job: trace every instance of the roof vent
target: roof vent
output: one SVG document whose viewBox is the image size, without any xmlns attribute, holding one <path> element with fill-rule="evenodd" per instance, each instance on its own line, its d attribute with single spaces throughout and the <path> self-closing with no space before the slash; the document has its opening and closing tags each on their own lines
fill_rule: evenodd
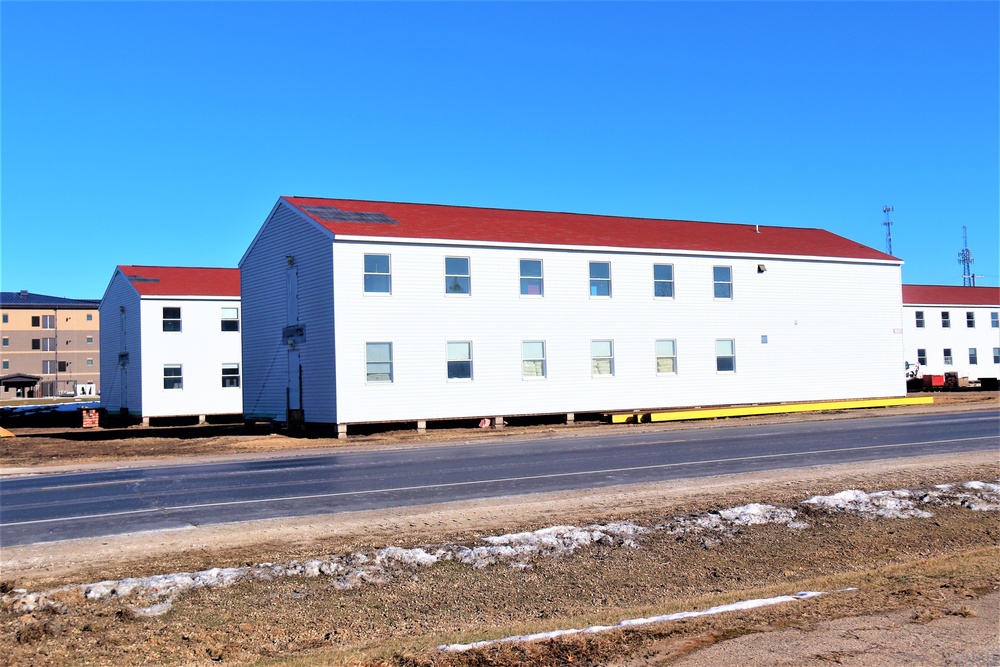
<svg viewBox="0 0 1000 667">
<path fill-rule="evenodd" d="M 345 211 L 334 206 L 325 205 L 317 206 L 300 206 L 301 210 L 321 220 L 331 222 L 342 222 L 398 225 L 398 221 L 382 213 L 376 212 L 365 212 Z"/>
<path fill-rule="evenodd" d="M 29 292 L 26 290 L 21 290 L 19 293 L 20 298 L 23 299 L 27 299 Z"/>
<path fill-rule="evenodd" d="M 151 277 L 147 277 L 141 276 L 135 275 L 137 276 L 127 276 L 130 282 L 135 283 L 141 282 L 146 283 L 158 283 L 160 282 L 159 278 Z"/>
</svg>

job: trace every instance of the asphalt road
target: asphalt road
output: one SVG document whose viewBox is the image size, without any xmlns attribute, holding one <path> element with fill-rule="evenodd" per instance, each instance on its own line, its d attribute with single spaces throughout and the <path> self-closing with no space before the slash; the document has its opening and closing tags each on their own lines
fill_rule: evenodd
<svg viewBox="0 0 1000 667">
<path fill-rule="evenodd" d="M 1000 410 L 959 413 L 872 418 L 659 432 L 631 427 L 610 435 L 480 441 L 475 444 L 348 452 L 329 455 L 114 470 L 5 479 L 0 484 L 0 547 L 142 531 L 186 528 L 195 525 L 344 512 L 551 491 L 568 490 L 901 457 L 1000 449 Z"/>
</svg>

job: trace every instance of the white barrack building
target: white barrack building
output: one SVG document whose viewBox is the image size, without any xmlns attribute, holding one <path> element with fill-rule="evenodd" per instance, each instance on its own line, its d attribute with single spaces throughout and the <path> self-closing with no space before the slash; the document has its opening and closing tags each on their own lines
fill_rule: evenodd
<svg viewBox="0 0 1000 667">
<path fill-rule="evenodd" d="M 118 266 L 100 303 L 102 408 L 112 414 L 127 414 L 149 423 L 150 418 L 175 417 L 197 417 L 201 422 L 211 415 L 240 415 L 242 411 L 241 378 L 242 374 L 239 270 L 232 268 Z"/>
<path fill-rule="evenodd" d="M 250 419 L 336 424 L 342 436 L 350 423 L 408 421 L 548 414 L 576 414 L 653 408 L 903 396 L 900 260 L 823 230 L 382 202 L 286 197 L 280 198 L 240 262 L 243 300 L 244 415 Z"/>
</svg>

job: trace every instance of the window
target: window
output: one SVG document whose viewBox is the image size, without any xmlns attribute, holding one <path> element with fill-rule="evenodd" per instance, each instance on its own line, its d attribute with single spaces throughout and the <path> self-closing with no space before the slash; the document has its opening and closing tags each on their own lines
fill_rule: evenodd
<svg viewBox="0 0 1000 667">
<path fill-rule="evenodd" d="M 240 385 L 240 375 L 239 364 L 231 363 L 222 363 L 221 380 L 221 384 L 222 388 L 238 388 Z"/>
<path fill-rule="evenodd" d="M 32 339 L 31 342 L 31 349 L 34 350 L 40 350 L 41 348 L 41 339 Z"/>
<path fill-rule="evenodd" d="M 654 291 L 654 297 L 671 298 L 674 296 L 673 270 L 673 265 L 669 264 L 653 264 Z"/>
<path fill-rule="evenodd" d="M 917 363 L 922 366 L 927 366 L 927 360 L 926 349 L 921 348 L 917 350 Z"/>
<path fill-rule="evenodd" d="M 392 344 L 388 342 L 376 342 L 372 343 L 366 343 L 366 377 L 368 382 L 393 382 Z"/>
<path fill-rule="evenodd" d="M 966 316 L 967 328 L 975 328 L 975 315 L 974 311 L 967 311 Z"/>
<path fill-rule="evenodd" d="M 31 326 L 34 327 L 39 327 L 40 325 L 40 317 L 38 316 L 32 316 L 31 319 Z"/>
<path fill-rule="evenodd" d="M 925 328 L 924 311 L 915 311 L 915 324 L 916 328 Z"/>
<path fill-rule="evenodd" d="M 543 296 L 542 260 L 520 259 L 520 294 L 532 296 Z"/>
<path fill-rule="evenodd" d="M 9 345 L 9 338 L 7 337 L 3 337 L 2 340 L 2 346 L 4 347 L 8 347 Z"/>
<path fill-rule="evenodd" d="M 42 360 L 42 374 L 54 374 L 56 371 L 56 362 L 53 360 Z"/>
<path fill-rule="evenodd" d="M 950 313 L 947 311 L 941 311 L 941 320 L 942 328 L 950 328 Z"/>
<path fill-rule="evenodd" d="M 991 312 L 991 328 L 1000 328 L 1000 313 L 996 312 Z"/>
<path fill-rule="evenodd" d="M 369 294 L 380 293 L 391 294 L 390 255 L 374 254 L 370 255 L 366 254 L 364 257 L 364 292 Z"/>
<path fill-rule="evenodd" d="M 945 348 L 943 351 L 944 361 L 944 365 L 953 365 L 952 352 L 951 348 Z"/>
<path fill-rule="evenodd" d="M 93 360 L 92 358 L 88 358 L 87 360 L 86 358 L 86 365 L 89 366 L 93 366 Z"/>
<path fill-rule="evenodd" d="M 9 322 L 8 318 L 8 314 L 4 313 L 3 315 L 2 313 L 2 322 L 3 324 L 7 324 Z"/>
<path fill-rule="evenodd" d="M 731 339 L 721 339 L 716 341 L 717 372 L 735 372 L 735 341 Z"/>
<path fill-rule="evenodd" d="M 68 362 L 64 361 L 58 361 L 57 366 L 59 372 L 66 372 L 68 369 Z"/>
<path fill-rule="evenodd" d="M 45 338 L 41 340 L 42 347 L 40 348 L 44 351 L 56 351 L 56 338 Z"/>
<path fill-rule="evenodd" d="M 658 340 L 655 342 L 656 364 L 656 370 L 657 374 L 674 374 L 677 372 L 676 359 L 676 345 L 675 340 Z"/>
<path fill-rule="evenodd" d="M 9 369 L 10 365 L 10 364 L 9 360 L 3 360 L 2 363 L 2 369 L 7 370 Z"/>
<path fill-rule="evenodd" d="M 472 379 L 472 347 L 471 342 L 447 342 L 447 370 L 449 379 Z"/>
<path fill-rule="evenodd" d="M 87 336 L 86 339 L 87 344 L 92 344 L 93 342 L 93 337 L 91 336 Z"/>
<path fill-rule="evenodd" d="M 731 267 L 725 266 L 713 266 L 714 294 L 715 299 L 732 299 L 732 276 Z"/>
<path fill-rule="evenodd" d="M 545 344 L 543 341 L 524 341 L 522 344 L 522 377 L 527 378 L 542 378 L 546 377 L 547 371 L 546 367 Z"/>
<path fill-rule="evenodd" d="M 1000 347 L 997 347 L 993 348 L 993 363 L 996 364 L 1000 364 Z"/>
<path fill-rule="evenodd" d="M 93 319 L 93 314 L 88 313 L 86 316 L 86 321 L 92 321 Z"/>
<path fill-rule="evenodd" d="M 238 308 L 232 307 L 223 307 L 221 310 L 221 331 L 228 332 L 239 332 L 239 317 Z"/>
<path fill-rule="evenodd" d="M 177 307 L 163 307 L 162 312 L 162 328 L 164 332 L 181 332 L 181 308 Z"/>
<path fill-rule="evenodd" d="M 182 365 L 164 365 L 163 382 L 164 389 L 183 389 Z"/>
<path fill-rule="evenodd" d="M 614 376 L 613 340 L 593 340 L 591 344 L 592 354 L 592 375 L 597 376 Z"/>
<path fill-rule="evenodd" d="M 445 290 L 447 294 L 470 294 L 471 288 L 470 265 L 469 258 L 457 257 L 445 257 Z"/>
<path fill-rule="evenodd" d="M 42 315 L 42 329 L 55 329 L 55 315 Z"/>
<path fill-rule="evenodd" d="M 611 292 L 610 263 L 606 262 L 590 262 L 590 296 L 611 297 Z"/>
<path fill-rule="evenodd" d="M 968 352 L 969 354 L 969 365 L 977 365 L 978 361 L 977 348 L 969 348 Z"/>
</svg>

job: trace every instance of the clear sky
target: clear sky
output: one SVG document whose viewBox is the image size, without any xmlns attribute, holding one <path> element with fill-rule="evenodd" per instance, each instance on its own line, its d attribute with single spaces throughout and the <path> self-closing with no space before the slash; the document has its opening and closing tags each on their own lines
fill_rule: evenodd
<svg viewBox="0 0 1000 667">
<path fill-rule="evenodd" d="M 997 285 L 1000 208 L 1000 2 L 335 3 L 331 2 L 4 2 L 0 3 L 0 152 L 2 290 L 100 299 L 117 264 L 235 266 L 280 195 L 388 200 L 823 228 L 884 251 L 883 205 L 893 205 L 893 253 L 904 259 L 904 282 L 961 285 L 962 225 L 966 225 L 980 285 Z"/>
</svg>

